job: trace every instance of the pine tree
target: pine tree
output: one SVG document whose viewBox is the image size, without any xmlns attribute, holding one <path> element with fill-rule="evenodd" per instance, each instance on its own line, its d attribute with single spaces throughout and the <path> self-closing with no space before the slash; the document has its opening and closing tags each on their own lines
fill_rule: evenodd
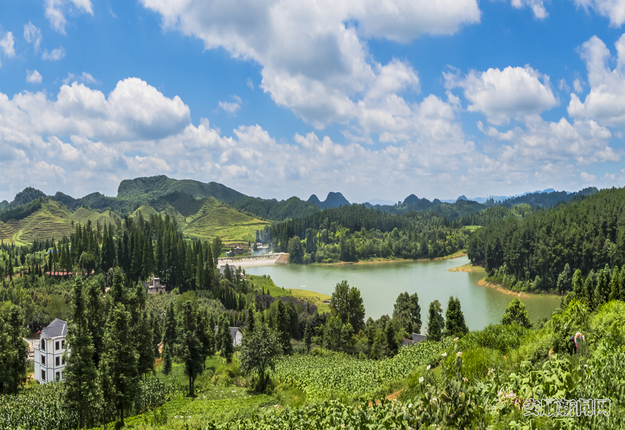
<svg viewBox="0 0 625 430">
<path fill-rule="evenodd" d="M 504 325 L 516 324 L 527 328 L 531 328 L 531 323 L 525 306 L 517 297 L 508 304 L 508 305 L 502 317 L 501 324 Z"/>
<path fill-rule="evenodd" d="M 288 321 L 289 321 L 286 307 L 283 301 L 279 299 L 278 304 L 278 308 L 276 320 L 276 327 L 283 351 L 284 355 L 289 355 L 293 353 L 291 342 L 290 333 L 288 325 Z"/>
<path fill-rule="evenodd" d="M 221 351 L 222 357 L 224 357 L 229 364 L 232 358 L 234 348 L 229 326 L 229 318 L 227 313 L 223 313 L 220 319 L 218 331 L 217 342 Z"/>
<path fill-rule="evenodd" d="M 86 326 L 91 336 L 94 348 L 93 360 L 96 368 L 98 368 L 103 348 L 103 338 L 105 322 L 105 313 L 102 298 L 101 286 L 94 280 L 90 280 L 86 285 L 83 291 L 85 310 Z"/>
<path fill-rule="evenodd" d="M 461 308 L 460 299 L 454 299 L 453 296 L 450 296 L 446 312 L 444 336 L 461 337 L 465 335 L 468 331 Z"/>
<path fill-rule="evenodd" d="M 180 346 L 179 344 L 180 355 L 185 367 L 184 373 L 189 379 L 189 397 L 194 397 L 194 382 L 197 376 L 202 373 L 204 366 L 204 356 L 202 352 L 203 346 L 198 336 L 197 329 L 197 316 L 195 310 L 191 301 L 186 301 L 183 305 L 179 329 L 180 337 Z"/>
<path fill-rule="evenodd" d="M 620 273 L 617 267 L 613 272 L 611 282 L 609 299 L 610 301 L 615 300 L 619 300 L 621 296 L 620 286 L 621 287 Z"/>
<path fill-rule="evenodd" d="M 65 390 L 64 395 L 63 407 L 69 413 L 78 417 L 79 428 L 92 427 L 95 423 L 96 410 L 99 403 L 99 392 L 97 368 L 94 361 L 95 349 L 88 324 L 83 289 L 83 283 L 81 277 L 75 277 L 72 303 L 72 313 L 68 328 L 67 338 L 68 346 L 71 351 L 67 360 L 67 365 L 63 372 Z"/>
<path fill-rule="evenodd" d="M 23 386 L 27 379 L 28 344 L 23 340 L 24 335 L 22 327 L 23 317 L 20 308 L 13 304 L 9 309 L 9 313 L 6 322 L 0 316 L 0 394 L 16 394 L 22 385 Z"/>
<path fill-rule="evenodd" d="M 385 333 L 386 347 L 387 352 L 387 356 L 393 356 L 397 353 L 398 349 L 398 345 L 395 339 L 396 331 L 394 326 L 391 320 L 386 321 Z"/>
<path fill-rule="evenodd" d="M 427 332 L 428 340 L 440 341 L 442 336 L 443 331 L 445 326 L 445 322 L 444 318 L 442 314 L 442 309 L 439 300 L 435 300 L 431 302 L 429 307 L 428 322 Z"/>
<path fill-rule="evenodd" d="M 171 302 L 167 310 L 163 339 L 163 373 L 167 375 L 171 371 L 173 359 L 173 351 L 176 340 L 176 324 L 174 306 L 173 302 Z"/>
<path fill-rule="evenodd" d="M 109 292 L 111 299 L 111 304 L 113 308 L 118 304 L 127 304 L 127 297 L 124 284 L 124 278 L 122 269 L 119 267 L 115 267 L 113 273 L 113 281 L 112 286 Z"/>
<path fill-rule="evenodd" d="M 116 303 L 111 308 L 105 328 L 104 339 L 104 350 L 101 360 L 101 369 L 102 385 L 104 398 L 113 405 L 118 413 L 119 421 L 123 427 L 125 414 L 130 408 L 135 398 L 138 380 L 137 367 L 138 355 L 131 334 L 131 318 L 130 314 L 121 303 Z"/>
</svg>

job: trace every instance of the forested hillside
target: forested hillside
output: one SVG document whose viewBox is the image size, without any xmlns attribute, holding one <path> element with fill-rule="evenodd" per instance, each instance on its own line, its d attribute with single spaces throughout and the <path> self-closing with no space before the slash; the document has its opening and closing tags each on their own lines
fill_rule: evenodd
<svg viewBox="0 0 625 430">
<path fill-rule="evenodd" d="M 292 262 L 315 262 L 354 261 L 370 258 L 386 258 L 390 257 L 414 259 L 446 256 L 464 248 L 469 233 L 466 229 L 453 228 L 445 218 L 432 213 L 423 213 L 413 212 L 400 215 L 395 215 L 374 210 L 361 205 L 352 205 L 329 209 L 304 217 L 276 224 L 264 230 L 265 235 L 269 234 L 272 242 L 277 250 L 288 251 Z"/>
<path fill-rule="evenodd" d="M 513 285 L 518 281 L 539 281 L 537 290 L 555 289 L 559 277 L 567 264 L 572 272 L 579 268 L 584 276 L 607 266 L 622 266 L 625 262 L 625 189 L 610 189 L 601 191 L 578 202 L 572 202 L 553 209 L 537 211 L 523 218 L 517 217 L 506 217 L 491 222 L 476 232 L 469 241 L 468 254 L 473 264 L 481 264 L 492 274 L 514 276 Z"/>
</svg>

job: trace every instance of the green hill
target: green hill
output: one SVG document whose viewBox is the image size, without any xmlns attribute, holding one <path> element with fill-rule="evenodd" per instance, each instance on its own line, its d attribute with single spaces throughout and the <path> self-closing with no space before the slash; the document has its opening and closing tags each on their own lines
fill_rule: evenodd
<svg viewBox="0 0 625 430">
<path fill-rule="evenodd" d="M 74 221 L 86 224 L 89 219 L 94 223 L 114 223 L 119 216 L 113 212 L 99 212 L 83 208 L 79 208 L 76 212 L 72 212 L 68 207 L 56 201 L 49 199 L 34 201 L 29 204 L 38 203 L 35 211 L 24 217 L 18 216 L 6 219 L 6 215 L 11 212 L 3 212 L 4 220 L 0 221 L 0 240 L 18 245 L 29 243 L 36 239 L 40 240 L 51 239 L 60 239 L 65 236 L 69 237 L 74 231 Z"/>
<path fill-rule="evenodd" d="M 118 198 L 135 202 L 146 202 L 158 199 L 173 193 L 182 193 L 187 194 L 196 199 L 200 199 L 206 197 L 214 197 L 219 200 L 228 203 L 234 202 L 243 199 L 245 195 L 237 191 L 215 182 L 204 183 L 193 180 L 178 180 L 169 178 L 166 176 L 162 175 L 151 177 L 143 177 L 130 180 L 123 180 L 120 184 L 118 190 Z"/>
<path fill-rule="evenodd" d="M 204 200 L 202 208 L 194 215 L 186 218 L 186 224 L 182 228 L 183 234 L 192 238 L 207 239 L 217 236 L 221 237 L 224 243 L 245 242 L 250 242 L 255 240 L 255 234 L 256 230 L 260 230 L 269 225 L 269 223 L 242 213 L 223 203 L 214 198 L 209 198 Z"/>
</svg>

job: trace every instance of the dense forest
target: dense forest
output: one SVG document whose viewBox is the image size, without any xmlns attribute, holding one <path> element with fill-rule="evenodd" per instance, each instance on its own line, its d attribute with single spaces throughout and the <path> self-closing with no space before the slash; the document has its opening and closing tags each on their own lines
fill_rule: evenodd
<svg viewBox="0 0 625 430">
<path fill-rule="evenodd" d="M 386 258 L 390 257 L 411 259 L 430 258 L 448 255 L 464 248 L 470 232 L 464 229 L 452 227 L 445 218 L 432 213 L 424 213 L 412 212 L 400 215 L 394 215 L 368 208 L 363 205 L 351 205 L 338 208 L 327 209 L 308 216 L 275 224 L 263 232 L 270 238 L 276 250 L 289 252 L 291 261 L 298 263 L 348 261 L 356 261 L 369 258 Z"/>
<path fill-rule="evenodd" d="M 484 265 L 488 272 L 501 278 L 505 275 L 512 279 L 511 283 L 532 281 L 534 290 L 554 290 L 557 286 L 558 278 L 567 264 L 571 270 L 580 269 L 583 276 L 603 268 L 607 265 L 611 267 L 625 265 L 625 189 L 610 189 L 601 191 L 580 201 L 576 201 L 561 205 L 551 210 L 540 210 L 523 217 L 506 217 L 492 221 L 471 236 L 468 246 L 468 256 L 474 264 Z"/>
</svg>

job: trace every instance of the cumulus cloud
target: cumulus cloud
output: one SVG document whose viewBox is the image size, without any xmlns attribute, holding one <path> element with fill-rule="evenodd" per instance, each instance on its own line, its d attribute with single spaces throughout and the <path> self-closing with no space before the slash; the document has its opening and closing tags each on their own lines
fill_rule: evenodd
<svg viewBox="0 0 625 430">
<path fill-rule="evenodd" d="M 206 49 L 225 48 L 233 57 L 258 62 L 262 66 L 260 87 L 271 96 L 274 102 L 290 109 L 298 116 L 319 129 L 333 122 L 347 123 L 363 111 L 357 103 L 374 85 L 383 84 L 378 78 L 385 68 L 370 57 L 366 43 L 367 38 L 381 38 L 401 42 L 408 42 L 423 34 L 453 34 L 463 25 L 480 22 L 480 13 L 476 0 L 451 0 L 441 1 L 419 0 L 408 2 L 400 0 L 349 0 L 344 2 L 320 1 L 281 2 L 274 0 L 231 2 L 174 0 L 142 0 L 143 6 L 161 14 L 165 29 L 173 29 L 202 40 Z"/>
<path fill-rule="evenodd" d="M 543 0 L 512 0 L 511 2 L 512 6 L 518 9 L 522 8 L 527 7 L 531 8 L 535 18 L 541 20 L 547 18 L 548 14 L 544 6 Z"/>
<path fill-rule="evenodd" d="M 558 105 L 559 101 L 553 94 L 548 76 L 542 74 L 528 66 L 522 67 L 509 67 L 503 70 L 491 68 L 484 72 L 471 71 L 468 75 L 462 78 L 452 72 L 444 73 L 447 89 L 458 87 L 463 88 L 465 98 L 471 102 L 467 110 L 471 112 L 482 112 L 490 123 L 498 125 L 505 123 L 514 118 L 519 119 L 529 115 L 537 115 Z"/>
<path fill-rule="evenodd" d="M 625 126 L 625 33 L 618 40 L 615 44 L 617 53 L 616 58 L 612 57 L 609 50 L 602 40 L 594 36 L 580 47 L 579 51 L 581 58 L 585 61 L 588 72 L 588 82 L 590 90 L 583 103 L 577 94 L 571 94 L 571 99 L 567 108 L 569 115 L 576 118 L 593 118 L 604 124 L 615 126 Z M 608 64 L 615 60 L 616 68 L 611 69 Z M 575 91 L 582 90 L 580 82 L 579 88 Z"/>
<path fill-rule="evenodd" d="M 252 80 L 250 79 L 252 78 L 248 78 L 246 82 L 246 85 L 252 90 L 254 90 L 254 85 Z"/>
<path fill-rule="evenodd" d="M 42 40 L 42 34 L 40 29 L 39 29 L 29 21 L 28 24 L 24 25 L 24 38 L 27 43 L 32 43 L 36 54 L 39 50 Z"/>
<path fill-rule="evenodd" d="M 575 79 L 573 83 L 574 90 L 578 93 L 584 92 L 583 91 L 583 85 L 580 79 Z"/>
<path fill-rule="evenodd" d="M 238 103 L 234 102 L 227 102 L 219 101 L 218 103 L 218 107 L 223 110 L 229 115 L 227 116 L 236 116 L 237 111 L 240 109 L 240 105 Z"/>
<path fill-rule="evenodd" d="M 44 14 L 50 25 L 54 30 L 65 35 L 65 27 L 67 23 L 65 16 L 66 11 L 87 13 L 93 15 L 91 0 L 45 0 L 44 7 Z"/>
<path fill-rule="evenodd" d="M 42 81 L 42 77 L 40 73 L 36 70 L 31 71 L 27 70 L 26 82 L 28 83 L 35 84 L 40 84 Z"/>
<path fill-rule="evenodd" d="M 620 27 L 625 21 L 625 5 L 622 1 L 614 0 L 572 0 L 576 6 L 584 8 L 586 10 L 593 9 L 596 13 L 609 19 L 611 27 Z"/>
<path fill-rule="evenodd" d="M 407 191 L 431 198 L 457 194 L 459 177 L 467 184 L 508 183 L 529 189 L 537 181 L 568 188 L 581 181 L 581 172 L 590 170 L 593 163 L 620 160 L 620 152 L 609 147 L 612 133 L 592 120 L 545 122 L 537 115 L 524 116 L 524 125 L 507 130 L 477 123 L 488 139 L 497 139 L 499 146 L 489 149 L 487 141 L 483 149 L 466 137 L 458 120 L 454 98 L 448 96 L 446 101 L 432 94 L 413 104 L 392 93 L 397 88 L 411 88 L 418 92 L 417 76 L 398 63 L 385 72 L 377 71 L 381 81 L 355 105 L 360 109 L 356 135 L 346 131 L 344 144 L 318 132 L 300 133 L 278 140 L 260 125 L 242 125 L 224 135 L 205 118 L 196 125 L 191 122 L 189 109 L 179 97 L 168 97 L 138 78 L 124 79 L 108 95 L 76 81 L 61 86 L 56 95 L 45 92 L 23 92 L 10 98 L 0 92 L 0 168 L 6 174 L 0 177 L 0 197 L 9 199 L 27 183 L 50 193 L 60 190 L 78 196 L 97 190 L 114 195 L 120 179 L 162 173 L 175 177 L 221 182 L 251 195 L 285 198 L 293 194 L 304 196 L 336 189 L 336 183 L 349 198 L 364 200 L 376 196 L 400 193 L 396 198 L 404 198 Z M 378 134 L 383 145 L 369 145 L 368 134 Z"/>
<path fill-rule="evenodd" d="M 56 61 L 60 60 L 61 59 L 65 56 L 65 51 L 64 49 L 61 45 L 59 48 L 52 50 L 49 54 L 47 50 L 44 50 L 42 57 L 43 60 Z"/>
<path fill-rule="evenodd" d="M 0 47 L 3 51 L 5 56 L 9 58 L 15 57 L 14 38 L 12 32 L 7 32 L 4 37 L 0 39 Z"/>
</svg>

